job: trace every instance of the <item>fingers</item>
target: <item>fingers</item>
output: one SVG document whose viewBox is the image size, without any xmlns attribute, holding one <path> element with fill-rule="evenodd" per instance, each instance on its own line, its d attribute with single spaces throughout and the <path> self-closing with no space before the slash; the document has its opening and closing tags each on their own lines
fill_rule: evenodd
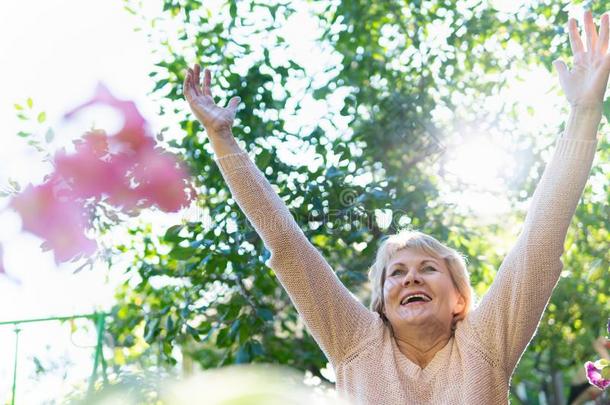
<svg viewBox="0 0 610 405">
<path fill-rule="evenodd" d="M 195 80 L 194 78 L 195 74 L 192 69 L 189 68 L 188 73 L 189 80 L 188 84 L 189 88 L 188 88 L 191 97 L 195 97 L 198 96 L 197 90 L 197 86 L 195 84 Z"/>
<path fill-rule="evenodd" d="M 210 70 L 206 68 L 204 71 L 204 78 L 203 91 L 204 95 L 208 95 L 208 96 L 212 97 L 211 88 L 211 74 Z"/>
<path fill-rule="evenodd" d="M 199 64 L 195 64 L 193 69 L 187 67 L 187 73 L 185 77 L 184 86 L 183 84 L 185 96 L 199 96 L 206 95 L 212 97 L 211 86 L 211 73 L 209 69 L 204 69 L 204 74 L 203 85 L 200 84 L 200 76 L 201 68 Z M 190 95 L 186 94 L 190 92 Z"/>
<path fill-rule="evenodd" d="M 608 14 L 603 14 L 601 18 L 600 29 L 600 34 L 597 49 L 600 55 L 605 55 L 607 51 L 608 47 L 609 33 L 609 18 Z"/>
<path fill-rule="evenodd" d="M 200 68 L 199 64 L 195 64 L 193 70 L 193 86 L 196 96 L 200 96 L 204 93 L 202 93 L 200 82 L 201 84 L 200 77 Z"/>
<path fill-rule="evenodd" d="M 189 68 L 187 68 L 187 69 L 183 86 L 183 93 L 189 103 L 192 101 L 193 97 L 197 95 L 195 87 L 193 81 L 193 71 Z"/>
<path fill-rule="evenodd" d="M 235 114 L 237 110 L 241 100 L 242 99 L 238 96 L 234 97 L 229 101 L 227 108 L 234 114 Z"/>
<path fill-rule="evenodd" d="M 596 45 L 598 41 L 598 35 L 593 19 L 591 11 L 590 10 L 585 12 L 584 17 L 584 24 L 587 40 L 587 51 L 591 52 L 596 49 Z"/>
<path fill-rule="evenodd" d="M 578 55 L 584 52 L 584 48 L 579 32 L 576 20 L 571 17 L 568 22 L 568 26 L 569 38 L 573 55 Z"/>
</svg>

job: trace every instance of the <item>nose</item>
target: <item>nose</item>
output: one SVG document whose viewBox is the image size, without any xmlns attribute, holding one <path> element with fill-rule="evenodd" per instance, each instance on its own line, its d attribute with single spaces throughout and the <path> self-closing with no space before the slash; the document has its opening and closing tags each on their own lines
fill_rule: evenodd
<svg viewBox="0 0 610 405">
<path fill-rule="evenodd" d="M 410 270 L 412 271 L 407 271 L 407 272 L 404 277 L 402 283 L 405 287 L 412 283 L 413 284 L 422 284 L 422 280 L 421 276 L 417 270 Z"/>
</svg>

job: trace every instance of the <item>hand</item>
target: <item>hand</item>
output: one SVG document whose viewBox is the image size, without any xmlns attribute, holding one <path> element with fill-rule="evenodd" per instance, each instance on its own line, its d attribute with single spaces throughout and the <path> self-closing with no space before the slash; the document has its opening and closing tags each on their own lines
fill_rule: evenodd
<svg viewBox="0 0 610 405">
<path fill-rule="evenodd" d="M 572 70 L 568 70 L 566 64 L 560 59 L 555 60 L 553 64 L 558 72 L 560 83 L 572 107 L 600 107 L 603 101 L 610 71 L 610 56 L 607 52 L 608 48 L 609 28 L 609 17 L 605 13 L 601 19 L 599 38 L 590 10 L 584 13 L 584 26 L 586 34 L 587 50 L 585 51 L 579 32 L 576 20 L 572 18 L 569 19 L 568 24 L 569 37 L 574 58 Z"/>
<path fill-rule="evenodd" d="M 193 113 L 196 117 L 204 126 L 209 137 L 232 137 L 231 130 L 238 106 L 240 101 L 240 97 L 233 97 L 229 102 L 227 107 L 223 108 L 215 104 L 212 95 L 210 87 L 211 81 L 211 72 L 206 68 L 204 72 L 204 77 L 203 86 L 200 85 L 200 68 L 199 64 L 195 64 L 193 69 L 188 68 L 183 87 L 183 93 Z"/>
</svg>

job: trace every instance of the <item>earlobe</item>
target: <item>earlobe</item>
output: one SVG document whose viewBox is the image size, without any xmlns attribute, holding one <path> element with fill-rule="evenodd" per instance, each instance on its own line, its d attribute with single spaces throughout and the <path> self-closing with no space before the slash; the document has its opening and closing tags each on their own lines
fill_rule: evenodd
<svg viewBox="0 0 610 405">
<path fill-rule="evenodd" d="M 455 313 L 454 311 L 454 315 L 456 315 L 460 313 L 464 310 L 466 303 L 464 297 L 461 295 L 459 295 L 458 300 L 456 307 L 458 309 Z"/>
</svg>

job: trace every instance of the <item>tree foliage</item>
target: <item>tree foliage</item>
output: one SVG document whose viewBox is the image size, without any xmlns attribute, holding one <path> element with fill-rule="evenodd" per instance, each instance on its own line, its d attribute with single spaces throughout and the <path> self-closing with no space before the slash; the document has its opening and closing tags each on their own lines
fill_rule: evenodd
<svg viewBox="0 0 610 405">
<path fill-rule="evenodd" d="M 114 366 L 119 372 L 124 364 L 180 364 L 187 372 L 194 363 L 206 369 L 236 363 L 270 362 L 289 365 L 322 377 L 326 361 L 267 264 L 269 253 L 229 194 L 201 126 L 186 113 L 181 87 L 185 68 L 195 62 L 212 67 L 215 96 L 222 105 L 237 94 L 242 100 L 234 133 L 282 197 L 310 241 L 320 250 L 344 283 L 366 304 L 370 296 L 365 276 L 381 237 L 407 224 L 439 238 L 468 256 L 473 286 L 479 295 L 485 292 L 516 234 L 507 225 L 524 219 L 521 211 L 492 225 L 482 225 L 443 199 L 444 166 L 463 123 L 474 123 L 481 128 L 498 128 L 499 115 L 524 168 L 505 175 L 508 196 L 515 205 L 530 196 L 544 166 L 541 156 L 555 134 L 521 133 L 516 106 L 507 104 L 493 117 L 487 112 L 485 102 L 503 88 L 508 70 L 540 64 L 549 69 L 556 56 L 569 54 L 563 29 L 568 16 L 557 1 L 523 7 L 517 15 L 505 15 L 482 2 L 460 1 L 369 2 L 345 0 L 331 2 L 231 1 L 216 9 L 199 0 L 165 0 L 159 16 L 142 18 L 162 55 L 150 75 L 157 81 L 153 91 L 160 99 L 162 114 L 179 116 L 179 126 L 171 130 L 181 134 L 168 144 L 182 154 L 195 176 L 198 191 L 197 218 L 188 218 L 158 235 L 145 226 L 131 229 L 131 239 L 116 250 L 133 254 L 128 280 L 119 288 L 111 330 L 115 351 Z M 608 306 L 608 174 L 608 140 L 601 143 L 596 165 L 566 242 L 565 271 L 532 343 L 513 377 L 514 386 L 522 383 L 529 398 L 519 397 L 523 403 L 536 403 L 540 389 L 555 399 L 551 376 L 562 369 L 566 396 L 571 377 L 592 354 L 591 343 L 601 332 Z M 316 72 L 292 55 L 281 30 L 302 8 L 313 12 L 320 28 L 316 45 L 330 55 Z M 311 97 L 327 106 L 325 113 L 313 124 L 294 125 L 310 108 Z M 126 1 L 127 10 L 143 16 L 137 3 Z M 382 219 L 384 212 L 393 214 L 389 224 Z M 498 240 L 509 243 L 499 248 L 494 245 Z M 160 27 L 173 27 L 160 35 Z"/>
</svg>

